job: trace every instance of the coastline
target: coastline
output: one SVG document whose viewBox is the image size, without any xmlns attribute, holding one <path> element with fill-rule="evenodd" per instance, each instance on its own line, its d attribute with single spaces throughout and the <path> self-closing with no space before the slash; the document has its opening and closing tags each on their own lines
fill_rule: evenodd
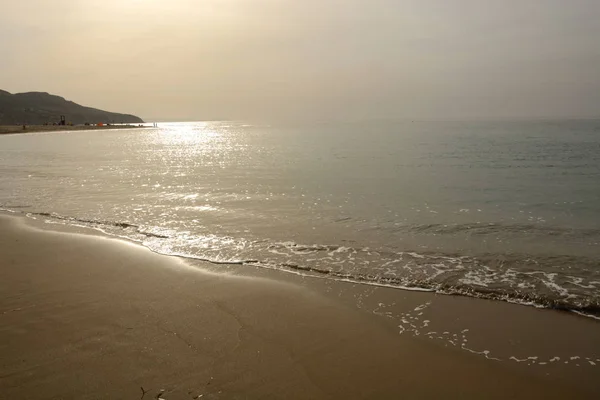
<svg viewBox="0 0 600 400">
<path fill-rule="evenodd" d="M 0 215 L 0 286 L 2 290 L 0 344 L 4 356 L 0 368 L 0 388 L 6 397 L 141 398 L 141 386 L 147 392 L 142 398 L 153 398 L 163 388 L 165 399 L 218 398 L 450 398 L 587 398 L 598 389 L 596 382 L 558 379 L 553 375 L 516 367 L 522 364 L 499 362 L 409 335 L 400 335 L 389 319 L 353 307 L 343 298 L 354 299 L 365 289 L 356 285 L 289 277 L 278 280 L 280 274 L 256 270 L 256 276 L 242 276 L 234 271 L 217 275 L 186 260 L 156 254 L 143 247 L 107 237 L 54 231 L 21 217 Z M 479 319 L 480 307 L 501 303 L 382 289 L 379 296 L 392 296 L 411 309 L 425 300 L 444 307 L 438 311 L 452 320 L 454 313 L 464 313 L 463 318 Z M 503 303 L 496 318 L 530 318 L 537 310 Z M 545 311 L 539 317 L 562 323 L 563 314 Z M 323 284 L 333 296 L 323 295 Z"/>
<path fill-rule="evenodd" d="M 151 126 L 131 124 L 119 124 L 117 125 L 114 124 L 110 125 L 105 125 L 101 126 L 91 125 L 76 125 L 72 126 L 66 125 L 26 125 L 26 130 L 20 125 L 0 125 L 0 135 L 7 134 L 19 134 L 39 132 L 49 132 L 72 131 L 85 131 L 117 129 L 147 128 L 151 128 Z"/>
</svg>

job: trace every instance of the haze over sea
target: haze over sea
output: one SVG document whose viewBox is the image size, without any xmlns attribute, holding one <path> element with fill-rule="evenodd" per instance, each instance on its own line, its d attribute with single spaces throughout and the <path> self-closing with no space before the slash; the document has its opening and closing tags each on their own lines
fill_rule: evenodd
<svg viewBox="0 0 600 400">
<path fill-rule="evenodd" d="M 256 125 L 234 122 L 163 123 L 156 129 L 14 135 L 0 137 L 0 208 L 51 222 L 87 226 L 138 242 L 157 252 L 211 261 L 226 269 L 228 264 L 249 265 L 360 283 L 474 296 L 575 311 L 600 318 L 600 120 L 546 120 L 542 121 L 462 122 L 387 121 Z"/>
</svg>

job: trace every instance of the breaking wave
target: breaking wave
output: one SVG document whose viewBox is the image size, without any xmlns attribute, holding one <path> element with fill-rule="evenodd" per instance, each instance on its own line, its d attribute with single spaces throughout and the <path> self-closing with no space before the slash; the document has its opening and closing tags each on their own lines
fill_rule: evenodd
<svg viewBox="0 0 600 400">
<path fill-rule="evenodd" d="M 600 271 L 598 259 L 569 255 L 544 256 L 513 253 L 489 253 L 470 255 L 428 252 L 400 251 L 395 249 L 317 244 L 310 245 L 291 242 L 278 242 L 265 239 L 259 240 L 194 233 L 141 225 L 126 221 L 113 221 L 79 218 L 44 212 L 28 212 L 12 207 L 4 210 L 53 223 L 81 226 L 99 230 L 107 234 L 137 242 L 158 253 L 177 256 L 219 264 L 250 265 L 321 278 L 363 284 L 495 300 L 557 310 L 568 311 L 600 320 Z M 440 231 L 444 227 L 427 225 L 417 229 Z M 568 230 L 553 229 L 548 234 L 570 234 Z M 531 226 L 511 226 L 513 230 L 540 228 Z M 465 226 L 451 229 L 472 229 Z"/>
<path fill-rule="evenodd" d="M 520 233 L 531 233 L 542 234 L 550 236 L 576 236 L 581 237 L 600 236 L 600 229 L 572 229 L 553 226 L 545 226 L 537 224 L 514 223 L 510 224 L 500 223 L 489 223 L 485 224 L 473 223 L 466 223 L 464 224 L 434 224 L 412 225 L 405 227 L 407 231 L 415 233 L 449 234 L 466 233 L 474 235 L 489 235 L 499 233 L 509 234 Z"/>
</svg>

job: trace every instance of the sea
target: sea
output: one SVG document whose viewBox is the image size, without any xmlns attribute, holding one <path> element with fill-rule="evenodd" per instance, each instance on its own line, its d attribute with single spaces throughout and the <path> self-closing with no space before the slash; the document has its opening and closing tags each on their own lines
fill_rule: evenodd
<svg viewBox="0 0 600 400">
<path fill-rule="evenodd" d="M 0 209 L 50 223 L 83 226 L 139 243 L 158 253 L 211 262 L 217 271 L 230 265 L 256 267 L 361 284 L 475 297 L 569 311 L 600 319 L 600 120 L 470 121 L 377 121 L 353 122 L 306 122 L 263 124 L 225 121 L 161 123 L 155 128 L 0 135 Z"/>
</svg>

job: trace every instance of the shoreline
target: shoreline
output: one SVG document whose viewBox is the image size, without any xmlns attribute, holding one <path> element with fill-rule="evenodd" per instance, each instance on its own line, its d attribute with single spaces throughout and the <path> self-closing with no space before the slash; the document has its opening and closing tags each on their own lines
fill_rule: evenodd
<svg viewBox="0 0 600 400">
<path fill-rule="evenodd" d="M 26 129 L 23 129 L 22 125 L 0 125 L 0 135 L 11 134 L 20 134 L 40 132 L 51 132 L 74 131 L 88 131 L 118 129 L 131 129 L 152 128 L 152 126 L 143 125 L 141 126 L 134 124 L 112 124 L 110 125 L 97 126 L 95 125 L 75 125 L 71 126 L 67 125 L 26 125 Z"/>
<path fill-rule="evenodd" d="M 224 274 L 210 266 L 154 253 L 143 247 L 97 234 L 57 232 L 42 222 L 4 214 L 0 216 L 0 284 L 2 288 L 0 344 L 5 355 L 0 370 L 0 387 L 6 396 L 34 398 L 59 397 L 130 397 L 142 395 L 140 386 L 149 391 L 146 397 L 153 397 L 158 390 L 165 389 L 164 399 L 191 398 L 203 394 L 205 398 L 332 398 L 386 398 L 402 396 L 409 398 L 532 398 L 586 398 L 592 393 L 600 393 L 597 382 L 579 378 L 559 379 L 553 374 L 520 368 L 521 364 L 498 362 L 413 335 L 400 334 L 392 318 L 372 312 L 372 303 L 388 296 L 406 309 L 428 312 L 438 307 L 438 313 L 451 320 L 459 313 L 463 319 L 480 319 L 481 307 L 490 307 L 492 302 L 424 293 L 368 288 L 372 293 L 365 297 L 366 287 L 297 277 L 252 269 L 245 277 L 233 268 Z M 530 319 L 536 310 L 512 305 L 495 305 L 496 318 Z M 564 322 L 558 313 L 547 311 L 537 317 L 556 323 Z M 423 301 L 430 302 L 430 310 L 418 309 Z M 359 295 L 364 307 L 353 307 Z M 581 367 L 578 376 L 587 376 Z M 583 322 L 582 330 L 592 326 Z"/>
<path fill-rule="evenodd" d="M 338 275 L 334 273 L 326 273 L 297 265 L 288 265 L 286 269 L 270 268 L 263 264 L 261 268 L 271 269 L 275 273 L 281 273 L 309 277 L 313 279 L 332 279 L 336 281 L 354 285 L 361 285 L 398 290 L 421 292 L 447 296 L 458 296 L 483 300 L 496 301 L 543 310 L 562 312 L 593 320 L 600 321 L 600 315 L 591 313 L 581 307 L 569 307 L 557 302 L 543 302 L 533 297 L 513 297 L 482 293 L 461 291 L 450 287 L 450 290 L 421 286 L 409 286 L 389 284 L 384 281 L 372 281 L 364 279 L 359 275 L 358 279 L 348 275 Z M 18 209 L 0 208 L 0 216 L 3 211 L 16 216 L 23 216 L 34 220 L 45 219 L 47 223 L 53 220 L 56 227 L 63 225 L 67 227 L 79 226 L 85 231 L 98 232 L 103 236 L 116 237 L 136 244 L 140 244 L 137 240 L 113 233 L 108 233 L 100 227 L 108 221 L 96 221 L 87 219 L 81 220 L 53 213 L 23 211 Z M 231 261 L 214 261 L 210 259 L 199 258 L 183 253 L 172 254 L 171 253 L 152 250 L 159 254 L 166 256 L 176 256 L 192 262 L 214 264 L 218 266 L 239 265 L 246 267 L 258 265 L 254 260 L 248 261 L 241 260 Z M 129 227 L 137 227 L 128 222 L 108 222 L 108 224 L 124 224 Z M 92 225 L 79 225 L 79 223 Z M 596 311 L 597 307 L 591 310 Z"/>
</svg>

